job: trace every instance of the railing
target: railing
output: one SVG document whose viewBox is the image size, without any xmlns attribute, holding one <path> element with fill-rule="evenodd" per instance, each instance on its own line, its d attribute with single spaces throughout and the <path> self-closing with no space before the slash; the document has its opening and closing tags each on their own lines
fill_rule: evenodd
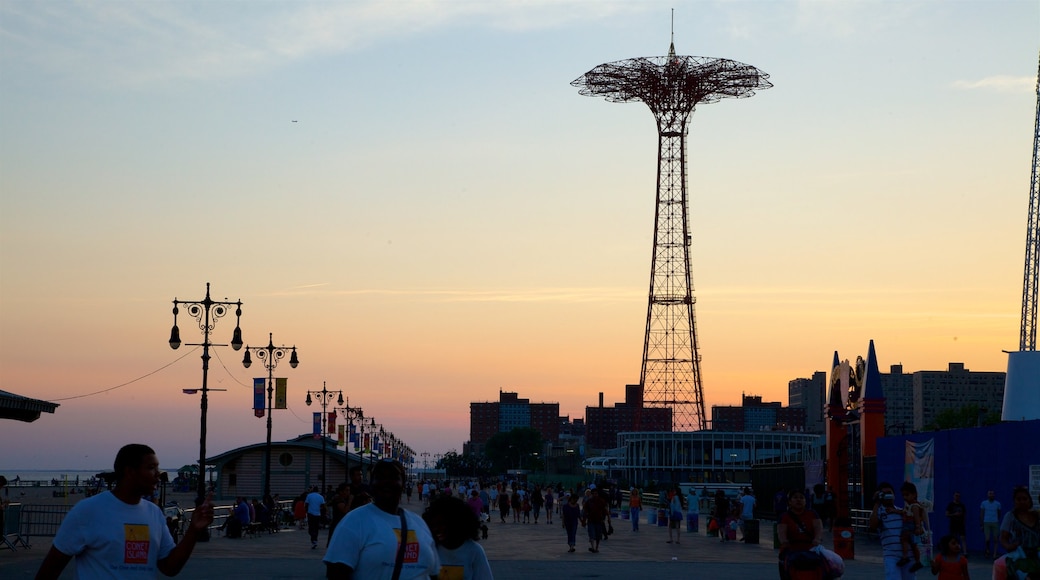
<svg viewBox="0 0 1040 580">
<path fill-rule="evenodd" d="M 10 503 L 5 511 L 3 537 L 7 541 L 0 541 L 0 548 L 7 547 L 20 543 L 26 547 L 30 546 L 31 537 L 54 537 L 66 515 L 73 506 L 67 505 L 49 505 Z M 212 532 L 223 529 L 224 523 L 233 514 L 234 505 L 214 506 L 214 519 L 208 529 Z M 274 516 L 280 527 L 287 524 L 284 519 L 286 513 L 291 514 L 291 501 L 285 500 L 279 502 Z M 195 508 L 193 507 L 183 510 L 184 517 L 179 518 L 175 525 L 179 537 L 182 535 Z"/>
</svg>

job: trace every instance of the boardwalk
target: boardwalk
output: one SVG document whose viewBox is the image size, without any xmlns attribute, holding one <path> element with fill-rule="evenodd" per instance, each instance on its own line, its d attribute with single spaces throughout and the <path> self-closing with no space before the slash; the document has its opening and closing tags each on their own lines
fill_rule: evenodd
<svg viewBox="0 0 1040 580">
<path fill-rule="evenodd" d="M 688 578 L 693 577 L 776 578 L 776 551 L 772 549 L 771 524 L 763 528 L 763 545 L 750 545 L 734 542 L 724 544 L 700 534 L 683 534 L 681 544 L 667 544 L 667 528 L 641 524 L 641 532 L 631 533 L 629 521 L 615 520 L 615 534 L 602 544 L 599 554 L 588 553 L 579 528 L 579 550 L 572 554 L 566 552 L 565 532 L 560 525 L 500 523 L 496 520 L 490 523 L 490 537 L 483 544 L 491 562 L 496 580 L 549 580 L 559 578 L 586 578 L 628 580 L 635 578 Z M 226 580 L 247 574 L 257 578 L 286 579 L 317 579 L 324 578 L 323 549 L 311 550 L 306 531 L 287 530 L 277 534 L 234 540 L 216 536 L 211 542 L 198 545 L 189 563 L 179 577 L 194 580 Z M 50 544 L 47 538 L 34 538 L 31 550 L 0 551 L 0 576 L 6 580 L 31 578 Z M 882 576 L 880 549 L 875 541 L 863 540 L 857 546 L 857 559 L 847 562 L 846 580 L 874 580 Z M 990 566 L 977 557 L 970 567 L 973 578 L 988 578 Z M 61 578 L 73 578 L 71 564 Z M 420 504 L 413 502 L 405 506 L 420 512 Z M 925 570 L 917 576 L 923 580 L 933 577 Z"/>
</svg>

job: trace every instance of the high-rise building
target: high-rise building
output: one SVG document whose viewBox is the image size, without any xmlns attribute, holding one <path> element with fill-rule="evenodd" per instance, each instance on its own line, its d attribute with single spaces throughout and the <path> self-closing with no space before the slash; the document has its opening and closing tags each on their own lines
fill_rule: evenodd
<svg viewBox="0 0 1040 580">
<path fill-rule="evenodd" d="M 824 433 L 825 419 L 824 414 L 826 399 L 827 373 L 820 371 L 816 371 L 811 378 L 799 378 L 789 381 L 788 393 L 789 399 L 788 404 L 789 408 L 800 408 L 805 410 L 805 431 L 811 433 Z"/>
<path fill-rule="evenodd" d="M 806 409 L 801 407 L 783 407 L 780 402 L 763 402 L 761 396 L 742 395 L 742 406 L 712 406 L 712 431 L 742 432 L 763 431 L 794 431 L 801 432 L 806 430 Z"/>
<path fill-rule="evenodd" d="M 559 403 L 531 403 L 529 399 L 518 397 L 518 393 L 500 391 L 500 399 L 496 402 L 471 402 L 471 412 L 470 441 L 465 447 L 466 452 L 482 453 L 486 442 L 498 432 L 508 432 L 515 428 L 528 427 L 536 429 L 541 435 L 543 440 L 555 441 L 559 438 L 560 428 Z"/>
<path fill-rule="evenodd" d="M 963 363 L 950 362 L 947 371 L 918 371 L 913 374 L 913 424 L 915 432 L 923 430 L 933 423 L 936 417 L 943 411 L 960 409 L 969 405 L 975 405 L 989 412 L 998 412 L 1002 409 L 1006 374 L 1002 372 L 973 372 L 965 368 Z"/>
<path fill-rule="evenodd" d="M 885 435 L 899 435 L 912 433 L 914 429 L 914 373 L 904 373 L 902 364 L 890 365 L 890 373 L 884 373 L 880 374 L 882 389 L 886 400 L 885 423 Z"/>
<path fill-rule="evenodd" d="M 672 428 L 672 410 L 667 408 L 643 406 L 642 385 L 626 385 L 625 402 L 615 403 L 613 407 L 604 407 L 604 394 L 599 392 L 599 404 L 595 407 L 586 407 L 585 425 L 586 431 L 586 442 L 588 446 L 597 449 L 611 449 L 617 447 L 617 435 L 621 432 L 649 431 L 658 432 L 670 432 Z"/>
</svg>

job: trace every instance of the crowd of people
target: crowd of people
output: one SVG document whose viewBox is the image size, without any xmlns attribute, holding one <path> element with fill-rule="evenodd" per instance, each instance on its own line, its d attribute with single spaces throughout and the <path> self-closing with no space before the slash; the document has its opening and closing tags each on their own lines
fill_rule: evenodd
<svg viewBox="0 0 1040 580">
<path fill-rule="evenodd" d="M 306 525 L 312 549 L 318 549 L 320 529 L 328 527 L 324 558 L 328 578 L 380 578 L 393 569 L 393 579 L 457 578 L 491 580 L 491 569 L 480 540 L 488 538 L 488 525 L 497 511 L 499 525 L 562 525 L 568 553 L 577 549 L 579 527 L 584 527 L 590 553 L 598 553 L 614 531 L 615 517 L 624 512 L 634 534 L 639 532 L 640 514 L 649 495 L 633 487 L 627 495 L 627 513 L 619 510 L 626 504 L 618 487 L 602 482 L 572 487 L 493 481 L 409 482 L 404 468 L 398 461 L 382 460 L 372 466 L 367 484 L 360 467 L 350 470 L 350 480 L 321 494 L 316 487 L 298 497 L 293 515 L 300 526 Z M 176 538 L 163 520 L 163 511 L 148 500 L 159 480 L 158 460 L 152 448 L 137 444 L 123 447 L 115 458 L 115 488 L 77 503 L 61 525 L 36 577 L 56 578 L 73 558 L 79 570 L 133 569 L 147 576 L 178 574 L 213 521 L 213 507 L 208 497 L 198 505 L 182 538 Z M 938 540 L 936 554 L 923 557 L 927 511 L 913 482 L 899 485 L 899 507 L 895 487 L 885 481 L 878 485 L 868 525 L 880 537 L 885 580 L 912 580 L 924 567 L 941 580 L 969 580 L 965 532 L 968 512 L 957 493 L 946 509 L 951 533 Z M 994 559 L 994 580 L 1040 579 L 1040 514 L 1027 487 L 1012 489 L 1013 508 L 1005 513 L 991 490 L 978 509 L 986 556 Z M 803 569 L 821 571 L 815 578 L 834 578 L 841 575 L 841 558 L 823 547 L 825 520 L 813 507 L 815 494 L 795 489 L 774 498 L 779 544 L 779 578 L 801 578 Z M 700 494 L 674 486 L 658 494 L 658 516 L 667 519 L 668 543 L 680 544 L 684 517 L 701 511 L 707 500 L 711 507 L 709 535 L 715 532 L 722 541 L 751 536 L 757 501 L 752 490 L 746 487 L 734 498 L 717 489 L 713 502 L 706 488 Z M 227 528 L 266 522 L 279 522 L 277 497 L 260 500 L 237 499 Z M 402 509 L 402 501 L 410 502 L 414 491 L 423 510 Z"/>
</svg>

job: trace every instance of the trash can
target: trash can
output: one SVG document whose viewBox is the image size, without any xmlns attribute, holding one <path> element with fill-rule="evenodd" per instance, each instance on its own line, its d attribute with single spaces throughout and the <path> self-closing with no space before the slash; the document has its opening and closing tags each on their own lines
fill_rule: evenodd
<svg viewBox="0 0 1040 580">
<path fill-rule="evenodd" d="M 840 526 L 836 524 L 833 529 L 834 552 L 841 556 L 843 560 L 854 560 L 854 529 L 850 526 Z"/>
<path fill-rule="evenodd" d="M 759 520 L 753 519 L 744 520 L 744 544 L 760 544 L 760 524 Z"/>
<path fill-rule="evenodd" d="M 667 527 L 669 523 L 669 514 L 667 509 L 657 509 L 657 527 Z"/>
<path fill-rule="evenodd" d="M 699 529 L 699 514 L 695 511 L 690 511 L 687 516 L 687 533 L 698 533 Z"/>
<path fill-rule="evenodd" d="M 648 509 L 647 512 L 647 524 L 651 526 L 655 525 L 657 521 L 657 511 L 652 509 Z"/>
</svg>

